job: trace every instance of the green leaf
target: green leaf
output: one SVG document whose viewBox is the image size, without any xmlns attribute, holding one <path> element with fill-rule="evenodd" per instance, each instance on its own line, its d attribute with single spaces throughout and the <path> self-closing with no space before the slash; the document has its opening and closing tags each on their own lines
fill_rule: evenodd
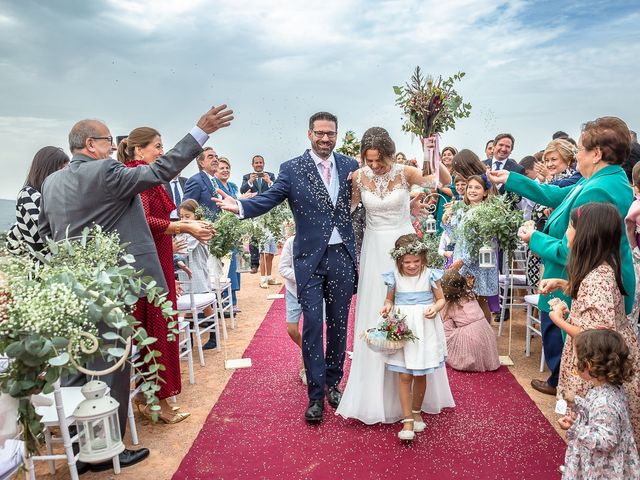
<svg viewBox="0 0 640 480">
<path fill-rule="evenodd" d="M 66 365 L 69 361 L 69 354 L 66 352 L 62 352 L 61 354 L 48 360 L 48 363 L 53 366 L 62 366 Z"/>
<path fill-rule="evenodd" d="M 66 348 L 69 342 L 67 338 L 61 337 L 54 337 L 50 339 L 54 347 L 58 349 L 65 348 Z"/>
<path fill-rule="evenodd" d="M 121 336 L 115 332 L 111 331 L 107 331 L 102 334 L 102 338 L 103 338 L 110 341 L 116 340 L 120 341 L 124 343 L 125 339 Z"/>
<path fill-rule="evenodd" d="M 138 297 L 132 294 L 127 294 L 124 299 L 124 303 L 129 306 L 131 306 L 137 303 L 138 299 Z"/>
<path fill-rule="evenodd" d="M 121 357 L 125 354 L 125 350 L 124 348 L 116 347 L 111 347 L 107 349 L 107 353 L 115 357 Z"/>
<path fill-rule="evenodd" d="M 146 337 L 146 338 L 139 342 L 139 346 L 145 346 L 150 345 L 156 342 L 158 338 L 154 337 Z"/>
</svg>

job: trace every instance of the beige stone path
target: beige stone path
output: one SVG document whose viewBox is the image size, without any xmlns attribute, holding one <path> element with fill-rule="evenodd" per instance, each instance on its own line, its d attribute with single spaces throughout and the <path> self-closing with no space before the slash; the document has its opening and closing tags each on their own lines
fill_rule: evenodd
<svg viewBox="0 0 640 480">
<path fill-rule="evenodd" d="M 201 368 L 196 360 L 195 370 L 196 384 L 190 386 L 187 380 L 186 362 L 183 367 L 183 391 L 177 400 L 183 411 L 191 412 L 191 417 L 177 425 L 153 424 L 140 415 L 136 414 L 140 445 L 151 449 L 151 454 L 147 460 L 135 466 L 124 469 L 117 476 L 110 472 L 82 474 L 82 480 L 104 480 L 108 479 L 129 480 L 163 480 L 170 479 L 189 449 L 233 372 L 224 370 L 224 355 L 214 350 L 205 352 L 206 366 Z M 228 355 L 230 359 L 241 357 L 273 301 L 266 299 L 267 294 L 278 292 L 281 286 L 273 286 L 266 290 L 258 287 L 259 274 L 242 273 L 242 287 L 238 295 L 238 304 L 242 311 L 236 319 L 236 327 L 233 331 L 229 330 Z M 509 368 L 519 382 L 558 431 L 553 411 L 555 402 L 553 398 L 532 390 L 529 383 L 532 378 L 546 378 L 548 371 L 541 375 L 538 370 L 541 343 L 539 338 L 534 339 L 531 357 L 524 357 L 524 311 L 517 310 L 513 326 L 511 356 L 516 365 Z M 38 466 L 38 478 L 66 480 L 70 478 L 66 466 L 59 462 L 55 476 L 49 474 L 44 464 Z M 500 355 L 506 354 L 508 327 L 499 339 Z M 274 267 L 276 272 L 279 257 L 275 258 Z M 130 438 L 128 434 L 125 443 L 130 446 Z"/>
</svg>

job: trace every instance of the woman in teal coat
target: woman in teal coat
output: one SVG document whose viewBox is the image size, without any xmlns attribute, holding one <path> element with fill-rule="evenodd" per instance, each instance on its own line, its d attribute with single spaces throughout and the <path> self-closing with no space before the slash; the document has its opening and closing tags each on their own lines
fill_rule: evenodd
<svg viewBox="0 0 640 480">
<path fill-rule="evenodd" d="M 565 235 L 570 219 L 570 214 L 573 209 L 590 202 L 610 203 L 616 207 L 623 220 L 633 200 L 633 192 L 621 164 L 630 154 L 631 136 L 626 124 L 617 117 L 602 117 L 585 124 L 578 143 L 577 168 L 584 178 L 572 186 L 562 188 L 554 185 L 541 185 L 522 175 L 503 170 L 490 172 L 489 177 L 495 184 L 505 184 L 506 190 L 514 192 L 540 204 L 554 208 L 542 232 L 527 227 L 521 234 L 521 239 L 529 244 L 530 249 L 542 258 L 544 265 L 544 278 L 567 278 L 565 267 L 569 252 Z M 549 319 L 549 300 L 556 297 L 561 298 L 570 306 L 571 298 L 559 290 L 540 297 L 539 306 L 542 324 L 542 335 L 545 358 L 552 375 L 545 381 L 534 379 L 531 383 L 533 388 L 543 393 L 555 395 L 558 378 L 563 341 L 560 329 Z M 623 284 L 626 291 L 625 306 L 627 314 L 631 312 L 635 296 L 635 279 L 631 251 L 623 229 L 621 251 Z"/>
</svg>

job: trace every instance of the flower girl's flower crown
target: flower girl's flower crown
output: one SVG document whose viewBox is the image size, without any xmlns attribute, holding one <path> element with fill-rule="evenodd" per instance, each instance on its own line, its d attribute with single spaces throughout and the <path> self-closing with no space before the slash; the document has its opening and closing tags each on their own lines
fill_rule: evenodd
<svg viewBox="0 0 640 480">
<path fill-rule="evenodd" d="M 389 251 L 391 257 L 396 260 L 403 256 L 407 254 L 415 255 L 419 255 L 428 251 L 428 246 L 421 241 L 417 240 L 406 246 L 395 248 Z"/>
</svg>

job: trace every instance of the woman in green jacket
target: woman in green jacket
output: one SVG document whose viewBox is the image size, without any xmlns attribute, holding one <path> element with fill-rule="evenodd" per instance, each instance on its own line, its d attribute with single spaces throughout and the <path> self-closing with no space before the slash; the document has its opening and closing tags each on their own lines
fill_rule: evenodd
<svg viewBox="0 0 640 480">
<path fill-rule="evenodd" d="M 554 208 L 542 232 L 526 227 L 521 233 L 521 239 L 529 244 L 530 249 L 542 258 L 544 265 L 544 278 L 567 278 L 565 267 L 568 256 L 568 250 L 565 234 L 572 210 L 589 202 L 609 203 L 615 206 L 623 220 L 633 200 L 633 192 L 621 164 L 630 154 L 631 137 L 627 125 L 618 117 L 602 117 L 585 124 L 578 143 L 577 168 L 584 178 L 572 186 L 562 188 L 554 185 L 541 185 L 522 175 L 503 170 L 490 172 L 489 177 L 495 184 L 505 184 L 506 190 L 519 194 L 537 203 Z M 561 298 L 570 306 L 571 298 L 560 291 L 540 296 L 539 307 L 541 315 L 543 344 L 546 362 L 552 374 L 546 381 L 534 379 L 531 383 L 533 388 L 543 393 L 555 395 L 558 378 L 563 341 L 560 329 L 549 319 L 549 299 L 556 297 Z M 635 277 L 629 244 L 623 232 L 621 240 L 622 275 L 624 287 L 627 293 L 625 297 L 625 307 L 627 314 L 632 310 L 635 294 Z"/>
</svg>

